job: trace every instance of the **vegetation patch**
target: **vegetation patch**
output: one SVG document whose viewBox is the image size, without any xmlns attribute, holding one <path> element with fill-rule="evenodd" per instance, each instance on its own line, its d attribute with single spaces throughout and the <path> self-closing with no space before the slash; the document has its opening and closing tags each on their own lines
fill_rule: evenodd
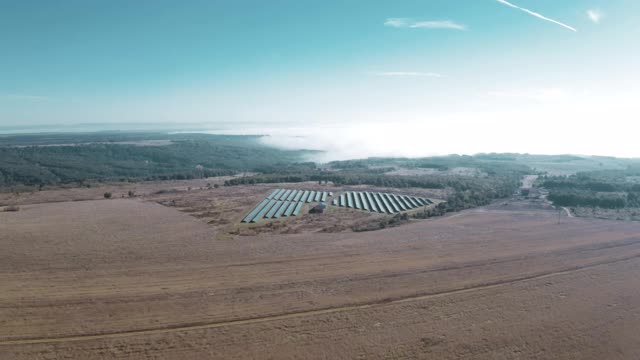
<svg viewBox="0 0 640 360">
<path fill-rule="evenodd" d="M 575 175 L 567 176 L 544 177 L 540 184 L 550 191 L 548 199 L 561 206 L 612 209 L 640 208 L 640 183 L 633 180 L 640 172 L 636 169 L 630 168 L 626 170 L 582 172 Z"/>
</svg>

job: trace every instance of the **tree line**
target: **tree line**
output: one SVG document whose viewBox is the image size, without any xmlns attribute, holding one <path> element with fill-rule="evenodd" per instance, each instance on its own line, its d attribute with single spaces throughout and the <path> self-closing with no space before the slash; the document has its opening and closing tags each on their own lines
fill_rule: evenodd
<svg viewBox="0 0 640 360">
<path fill-rule="evenodd" d="M 625 170 L 618 170 L 582 172 L 569 176 L 554 176 L 544 177 L 541 185 L 550 191 L 548 198 L 556 204 L 561 206 L 580 207 L 595 207 L 611 209 L 632 208 L 640 207 L 640 183 L 633 179 L 640 174 L 636 169 L 630 167 Z"/>
</svg>

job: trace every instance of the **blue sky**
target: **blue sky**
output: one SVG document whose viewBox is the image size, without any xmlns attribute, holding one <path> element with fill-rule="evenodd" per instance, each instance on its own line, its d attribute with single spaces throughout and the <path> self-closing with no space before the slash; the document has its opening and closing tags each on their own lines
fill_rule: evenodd
<svg viewBox="0 0 640 360">
<path fill-rule="evenodd" d="M 444 132 L 465 129 L 475 137 L 489 136 L 506 127 L 559 125 L 564 136 L 577 127 L 584 129 L 585 143 L 569 152 L 593 152 L 640 156 L 627 148 L 590 148 L 587 144 L 603 133 L 600 120 L 606 119 L 611 128 L 628 125 L 637 115 L 640 22 L 640 2 L 632 0 L 582 0 L 316 1 L 162 1 L 56 1 L 0 1 L 0 126 L 57 125 L 84 123 L 201 123 L 224 126 L 243 124 L 292 124 L 299 126 L 342 124 L 409 127 Z M 539 151 L 532 145 L 505 142 L 500 150 Z M 474 143 L 458 152 L 494 150 Z"/>
</svg>

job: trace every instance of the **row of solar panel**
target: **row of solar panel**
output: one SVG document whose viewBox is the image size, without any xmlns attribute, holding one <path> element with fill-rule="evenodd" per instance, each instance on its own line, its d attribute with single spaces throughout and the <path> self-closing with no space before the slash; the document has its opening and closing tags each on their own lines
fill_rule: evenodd
<svg viewBox="0 0 640 360">
<path fill-rule="evenodd" d="M 392 214 L 417 208 L 423 206 L 427 206 L 433 204 L 431 200 L 424 198 L 384 193 L 358 192 L 347 192 L 342 194 L 337 198 L 332 201 L 332 205 L 357 209 L 375 212 L 386 213 Z"/>
<path fill-rule="evenodd" d="M 303 201 L 308 203 L 313 201 L 318 202 L 325 202 L 328 196 L 333 196 L 332 192 L 327 192 L 298 190 L 276 189 L 266 199 L 274 199 L 284 201 L 284 200 L 291 201 Z"/>
<path fill-rule="evenodd" d="M 304 203 L 317 202 L 325 202 L 328 196 L 332 196 L 332 192 L 325 192 L 298 190 L 276 189 L 247 215 L 242 221 L 244 223 L 250 222 L 255 223 L 264 218 L 271 218 L 276 219 L 282 216 L 297 216 Z"/>
</svg>

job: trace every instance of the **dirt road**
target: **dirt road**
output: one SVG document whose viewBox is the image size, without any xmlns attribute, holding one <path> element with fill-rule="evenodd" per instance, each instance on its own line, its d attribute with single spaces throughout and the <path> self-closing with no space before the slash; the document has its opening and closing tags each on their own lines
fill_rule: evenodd
<svg viewBox="0 0 640 360">
<path fill-rule="evenodd" d="M 562 208 L 565 212 L 569 218 L 573 218 L 574 216 L 570 209 L 566 207 L 562 207 Z"/>
</svg>

